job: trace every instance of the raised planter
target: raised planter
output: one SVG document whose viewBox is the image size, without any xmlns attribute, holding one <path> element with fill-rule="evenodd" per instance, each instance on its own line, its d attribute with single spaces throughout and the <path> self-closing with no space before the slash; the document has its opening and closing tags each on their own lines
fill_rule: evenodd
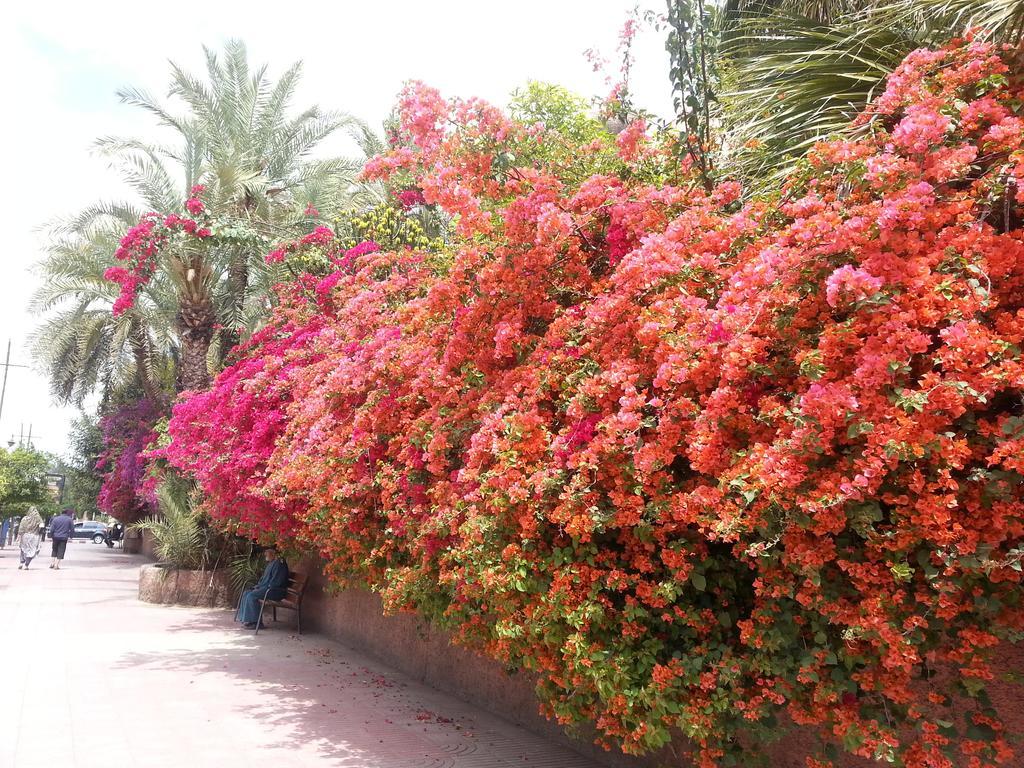
<svg viewBox="0 0 1024 768">
<path fill-rule="evenodd" d="M 126 554 L 139 554 L 142 550 L 142 538 L 140 533 L 133 531 L 127 531 L 123 541 L 123 549 Z"/>
<path fill-rule="evenodd" d="M 158 563 L 141 566 L 139 576 L 139 599 L 150 603 L 216 607 L 230 607 L 234 605 L 232 591 L 228 574 L 226 570 L 208 571 L 195 571 L 178 569 L 166 564 Z"/>
</svg>

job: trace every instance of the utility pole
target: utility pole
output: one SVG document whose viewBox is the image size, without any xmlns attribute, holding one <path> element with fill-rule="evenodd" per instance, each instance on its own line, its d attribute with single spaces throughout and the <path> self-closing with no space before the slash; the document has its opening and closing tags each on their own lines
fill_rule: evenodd
<svg viewBox="0 0 1024 768">
<path fill-rule="evenodd" d="M 8 372 L 9 371 L 10 363 L 11 339 L 8 340 L 6 359 L 4 366 L 3 384 L 0 390 L 0 417 L 2 417 L 3 402 L 5 396 Z"/>
<path fill-rule="evenodd" d="M 2 417 L 3 407 L 5 397 L 7 380 L 9 369 L 13 367 L 28 368 L 28 365 L 10 364 L 11 346 L 11 341 L 9 338 L 8 342 L 5 363 L 3 364 L 4 370 L 2 387 L 0 387 L 0 417 Z"/>
</svg>

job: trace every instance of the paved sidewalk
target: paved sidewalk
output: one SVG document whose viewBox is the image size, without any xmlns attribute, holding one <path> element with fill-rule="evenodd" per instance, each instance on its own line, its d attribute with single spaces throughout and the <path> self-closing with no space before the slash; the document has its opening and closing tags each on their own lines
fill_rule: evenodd
<svg viewBox="0 0 1024 768">
<path fill-rule="evenodd" d="M 592 762 L 497 718 L 415 682 L 340 645 L 312 636 L 297 637 L 287 629 L 272 629 L 255 637 L 234 627 L 231 611 L 154 606 L 137 601 L 137 570 L 143 559 L 87 542 L 73 542 L 61 572 L 50 571 L 48 557 L 38 557 L 30 571 L 17 571 L 17 552 L 8 546 L 0 555 L 0 768 L 511 768 L 595 768 Z"/>
</svg>

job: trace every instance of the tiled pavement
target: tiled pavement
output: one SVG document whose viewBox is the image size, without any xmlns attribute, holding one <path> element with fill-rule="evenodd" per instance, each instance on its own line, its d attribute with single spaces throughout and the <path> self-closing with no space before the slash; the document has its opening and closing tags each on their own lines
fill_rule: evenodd
<svg viewBox="0 0 1024 768">
<path fill-rule="evenodd" d="M 136 600 L 139 558 L 87 542 L 74 542 L 61 572 L 50 571 L 47 557 L 38 558 L 30 571 L 18 571 L 15 549 L 0 550 L 0 768 L 512 768 L 593 768 L 594 763 L 502 720 L 417 683 L 345 647 L 314 636 L 297 637 L 287 629 L 272 629 L 255 637 L 234 627 L 231 611 L 154 606 Z"/>
</svg>

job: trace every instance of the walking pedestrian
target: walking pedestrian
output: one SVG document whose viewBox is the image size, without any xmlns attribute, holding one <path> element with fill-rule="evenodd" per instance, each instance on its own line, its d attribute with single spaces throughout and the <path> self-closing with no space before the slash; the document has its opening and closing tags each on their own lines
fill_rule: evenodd
<svg viewBox="0 0 1024 768">
<path fill-rule="evenodd" d="M 0 522 L 0 549 L 4 549 L 6 545 L 11 521 L 9 518 L 5 518 L 1 524 Z"/>
<path fill-rule="evenodd" d="M 43 526 L 43 521 L 37 509 L 33 505 L 21 520 L 18 531 L 19 562 L 19 569 L 28 569 L 31 562 L 40 550 L 40 530 Z"/>
<path fill-rule="evenodd" d="M 60 564 L 65 556 L 67 544 L 74 530 L 73 510 L 69 508 L 61 511 L 61 513 L 53 519 L 50 529 L 50 535 L 52 542 L 51 554 L 52 558 L 51 569 L 60 569 Z"/>
</svg>

